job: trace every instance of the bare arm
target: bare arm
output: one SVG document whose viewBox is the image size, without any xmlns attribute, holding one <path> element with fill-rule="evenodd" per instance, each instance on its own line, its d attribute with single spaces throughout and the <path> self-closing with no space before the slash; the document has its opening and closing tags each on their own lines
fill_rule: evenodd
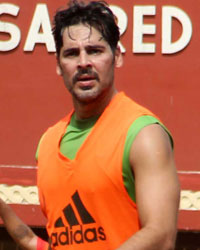
<svg viewBox="0 0 200 250">
<path fill-rule="evenodd" d="M 141 226 L 141 230 L 139 231 L 117 249 L 119 250 L 170 250 L 174 249 L 176 234 L 177 220 L 177 216 L 179 204 L 179 185 L 175 167 L 173 154 L 167 133 L 158 125 L 154 124 L 146 127 L 138 134 L 132 146 L 130 154 L 130 161 L 135 175 L 136 187 L 136 198 Z"/>
<path fill-rule="evenodd" d="M 31 229 L 19 219 L 19 218 L 14 212 L 10 206 L 5 203 L 1 198 L 0 201 L 0 217 L 1 217 L 8 232 L 15 241 L 22 249 L 31 250 L 36 250 L 37 248 L 37 237 Z"/>
</svg>

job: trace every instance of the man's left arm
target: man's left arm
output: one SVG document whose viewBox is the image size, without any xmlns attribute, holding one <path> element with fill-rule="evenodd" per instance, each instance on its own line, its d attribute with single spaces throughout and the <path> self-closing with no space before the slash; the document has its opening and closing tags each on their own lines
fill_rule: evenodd
<svg viewBox="0 0 200 250">
<path fill-rule="evenodd" d="M 131 148 L 130 155 L 130 162 L 134 172 L 136 187 L 136 202 L 138 210 L 141 227 L 141 229 L 116 250 L 170 250 L 174 249 L 177 229 L 177 218 L 179 203 L 180 190 L 175 166 L 173 153 L 170 141 L 169 136 L 159 124 L 153 124 L 155 125 L 150 125 L 142 129 L 136 137 Z"/>
</svg>

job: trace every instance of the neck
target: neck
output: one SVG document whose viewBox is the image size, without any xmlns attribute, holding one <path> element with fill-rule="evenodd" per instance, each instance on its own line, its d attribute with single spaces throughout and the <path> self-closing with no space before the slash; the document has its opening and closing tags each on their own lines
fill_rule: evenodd
<svg viewBox="0 0 200 250">
<path fill-rule="evenodd" d="M 80 120 L 85 119 L 96 116 L 100 116 L 103 112 L 105 108 L 109 105 L 110 102 L 117 93 L 117 91 L 116 89 L 112 89 L 114 90 L 108 93 L 104 94 L 103 94 L 97 98 L 90 102 L 83 103 L 78 101 L 73 99 L 74 107 L 75 111 L 76 119 Z"/>
</svg>

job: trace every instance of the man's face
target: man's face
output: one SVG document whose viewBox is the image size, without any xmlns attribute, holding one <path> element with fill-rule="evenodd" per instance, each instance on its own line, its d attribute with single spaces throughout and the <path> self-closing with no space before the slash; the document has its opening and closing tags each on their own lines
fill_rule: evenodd
<svg viewBox="0 0 200 250">
<path fill-rule="evenodd" d="M 77 25 L 73 25 L 64 29 L 62 36 L 63 36 L 63 46 L 60 51 L 60 54 L 58 60 L 57 73 L 63 76 L 64 82 L 67 88 L 72 95 L 74 100 L 78 100 L 79 102 L 88 103 L 94 100 L 98 97 L 105 93 L 113 88 L 114 74 L 114 68 L 117 63 L 118 65 L 119 58 L 121 55 L 118 49 L 114 55 L 109 45 L 103 38 L 100 32 L 94 28 L 83 24 L 79 24 Z"/>
</svg>

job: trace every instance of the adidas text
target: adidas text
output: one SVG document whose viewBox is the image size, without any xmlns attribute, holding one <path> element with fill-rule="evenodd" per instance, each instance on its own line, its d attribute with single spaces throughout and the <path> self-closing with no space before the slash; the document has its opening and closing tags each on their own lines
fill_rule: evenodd
<svg viewBox="0 0 200 250">
<path fill-rule="evenodd" d="M 87 242 L 89 243 L 99 241 L 99 240 L 104 241 L 106 240 L 106 235 L 105 237 L 104 229 L 101 227 L 95 228 L 97 227 L 90 227 L 84 228 L 84 226 L 80 225 L 79 226 L 71 228 L 66 226 L 64 231 L 56 232 L 52 233 L 51 238 L 51 242 L 54 247 L 61 245 L 65 245 L 80 244 Z"/>
</svg>

